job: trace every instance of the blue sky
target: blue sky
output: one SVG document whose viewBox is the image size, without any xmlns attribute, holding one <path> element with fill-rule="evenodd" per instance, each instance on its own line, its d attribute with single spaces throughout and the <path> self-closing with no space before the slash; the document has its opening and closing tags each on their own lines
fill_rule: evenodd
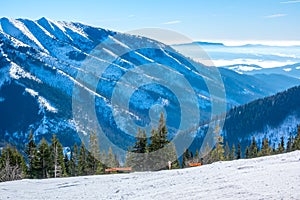
<svg viewBox="0 0 300 200">
<path fill-rule="evenodd" d="M 55 20 L 75 21 L 119 31 L 128 31 L 142 28 L 153 27 L 170 29 L 181 33 L 195 40 L 211 41 L 238 40 L 256 41 L 257 40 L 270 40 L 280 41 L 285 40 L 296 41 L 300 41 L 300 0 L 192 0 L 104 0 L 86 0 L 82 1 L 72 0 L 52 0 L 48 1 L 28 0 L 2 0 L 1 5 L 1 17 L 38 19 L 43 16 Z"/>
</svg>

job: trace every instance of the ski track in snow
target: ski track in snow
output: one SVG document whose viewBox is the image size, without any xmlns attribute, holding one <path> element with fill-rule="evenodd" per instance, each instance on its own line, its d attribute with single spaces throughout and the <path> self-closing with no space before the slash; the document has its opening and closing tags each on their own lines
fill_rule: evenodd
<svg viewBox="0 0 300 200">
<path fill-rule="evenodd" d="M 291 153 L 279 155 L 246 160 L 239 160 L 227 162 L 219 162 L 209 165 L 189 169 L 152 172 L 140 172 L 128 174 L 106 175 L 52 179 L 38 180 L 26 180 L 0 183 L 0 199 L 30 200 L 39 199 L 127 199 L 197 199 L 291 199 L 300 199 L 300 151 L 296 151 Z"/>
</svg>

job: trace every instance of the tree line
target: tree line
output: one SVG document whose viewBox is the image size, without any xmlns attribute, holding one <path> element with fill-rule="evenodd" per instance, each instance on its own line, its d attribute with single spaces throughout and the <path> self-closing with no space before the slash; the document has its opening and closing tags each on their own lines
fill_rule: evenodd
<svg viewBox="0 0 300 200">
<path fill-rule="evenodd" d="M 201 164 L 210 164 L 214 162 L 221 161 L 227 161 L 245 158 L 246 159 L 259 157 L 264 156 L 274 155 L 278 154 L 285 153 L 297 150 L 300 150 L 300 125 L 298 125 L 297 131 L 297 135 L 294 137 L 291 133 L 288 139 L 287 144 L 285 144 L 284 137 L 280 137 L 280 142 L 277 146 L 271 145 L 268 138 L 264 138 L 261 145 L 258 144 L 256 138 L 253 136 L 250 145 L 246 146 L 244 153 L 239 142 L 237 145 L 237 149 L 234 144 L 230 147 L 227 141 L 224 145 L 223 137 L 219 135 L 216 136 L 216 140 L 217 142 L 215 147 L 211 151 L 207 146 L 203 157 L 200 156 L 198 149 L 195 153 L 195 155 L 190 151 L 188 149 L 184 152 L 182 160 L 182 167 L 188 167 L 188 163 L 193 162 L 201 162 Z"/>
<path fill-rule="evenodd" d="M 89 148 L 88 150 L 83 142 L 79 148 L 76 143 L 70 152 L 65 152 L 63 146 L 54 134 L 49 145 L 43 137 L 39 144 L 36 144 L 32 133 L 29 134 L 28 142 L 23 155 L 16 148 L 9 145 L 2 149 L 0 160 L 0 182 L 5 181 L 16 180 L 24 178 L 37 179 L 52 178 L 61 177 L 80 176 L 100 174 L 104 174 L 106 166 L 113 167 L 117 167 L 120 165 L 116 155 L 113 153 L 112 148 L 109 148 L 108 153 L 104 152 L 100 153 L 100 150 L 98 140 L 96 133 L 91 133 L 89 140 Z"/>
<path fill-rule="evenodd" d="M 100 152 L 99 144 L 96 132 L 90 134 L 89 139 L 88 150 L 83 141 L 79 147 L 75 144 L 67 153 L 58 139 L 54 134 L 49 144 L 44 138 L 36 145 L 32 132 L 30 133 L 23 155 L 14 147 L 8 146 L 1 150 L 0 163 L 0 182 L 5 181 L 16 180 L 24 178 L 38 179 L 49 178 L 92 175 L 104 174 L 107 167 L 121 167 L 117 157 L 110 147 L 107 153 L 104 151 Z M 206 146 L 205 153 L 200 155 L 198 150 L 194 154 L 187 149 L 183 152 L 181 166 L 177 156 L 175 147 L 167 138 L 168 132 L 165 119 L 162 112 L 159 121 L 158 127 L 151 130 L 151 135 L 148 140 L 145 130 L 138 129 L 136 136 L 136 142 L 129 150 L 126 156 L 125 167 L 131 167 L 133 171 L 150 171 L 166 169 L 171 166 L 172 169 L 189 167 L 189 163 L 195 163 L 208 164 L 219 161 L 225 161 L 246 158 L 252 158 L 271 155 L 288 152 L 296 150 L 300 150 L 300 126 L 298 126 L 297 136 L 290 135 L 286 145 L 283 137 L 277 147 L 269 145 L 268 137 L 264 139 L 259 146 L 254 136 L 250 145 L 246 147 L 244 152 L 242 152 L 241 144 L 229 146 L 228 142 L 224 142 L 223 137 L 219 134 L 219 130 L 215 131 L 216 146 L 211 150 Z"/>
</svg>

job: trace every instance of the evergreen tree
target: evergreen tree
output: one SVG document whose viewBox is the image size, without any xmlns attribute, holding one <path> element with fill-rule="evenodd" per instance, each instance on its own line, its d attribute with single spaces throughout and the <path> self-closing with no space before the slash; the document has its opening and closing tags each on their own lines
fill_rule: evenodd
<svg viewBox="0 0 300 200">
<path fill-rule="evenodd" d="M 224 159 L 226 160 L 230 160 L 230 153 L 231 153 L 229 145 L 227 141 L 226 142 L 226 143 L 224 151 Z"/>
<path fill-rule="evenodd" d="M 96 132 L 90 134 L 89 149 L 88 155 L 87 156 L 88 174 L 92 174 L 90 175 L 96 174 L 100 174 L 104 173 L 104 167 L 100 159 L 101 155 L 100 154 L 100 149 L 98 139 Z"/>
<path fill-rule="evenodd" d="M 273 144 L 272 153 L 270 154 L 275 155 L 276 153 L 275 143 Z"/>
<path fill-rule="evenodd" d="M 192 158 L 192 156 L 189 150 L 187 149 L 186 149 L 183 154 L 182 157 L 182 168 L 188 167 L 188 164 Z"/>
<path fill-rule="evenodd" d="M 61 177 L 66 176 L 66 170 L 65 165 L 63 152 L 63 148 L 56 135 L 53 135 L 52 139 L 51 140 L 50 150 L 51 154 L 51 173 L 52 177 L 56 178 L 57 177 Z"/>
<path fill-rule="evenodd" d="M 291 152 L 292 150 L 294 139 L 292 134 L 290 132 L 290 135 L 288 139 L 286 150 L 286 152 Z"/>
<path fill-rule="evenodd" d="M 229 160 L 235 160 L 236 158 L 236 154 L 235 156 L 236 152 L 236 149 L 234 144 L 233 143 L 229 157 Z"/>
<path fill-rule="evenodd" d="M 252 142 L 250 146 L 249 152 L 250 156 L 250 158 L 254 158 L 258 156 L 258 148 L 255 137 L 253 136 L 252 138 Z"/>
<path fill-rule="evenodd" d="M 4 181 L 8 181 L 17 180 L 25 177 L 26 169 L 25 161 L 22 155 L 18 152 L 16 148 L 12 148 L 12 147 L 8 145 L 7 147 L 2 150 L 0 160 L 0 182 Z"/>
<path fill-rule="evenodd" d="M 292 150 L 300 150 L 300 125 L 298 125 L 297 134 L 297 135 L 294 140 L 292 147 Z"/>
<path fill-rule="evenodd" d="M 280 143 L 283 150 L 282 152 L 286 151 L 285 150 L 285 148 L 284 137 L 282 135 L 281 139 L 281 143 Z"/>
<path fill-rule="evenodd" d="M 49 170 L 51 165 L 50 152 L 50 150 L 47 141 L 43 138 L 40 143 L 38 150 L 38 155 L 37 153 L 40 163 L 39 162 L 40 177 L 38 178 L 48 178 L 49 176 Z"/>
<path fill-rule="evenodd" d="M 27 175 L 28 173 L 29 178 L 37 178 L 39 169 L 37 169 L 38 167 L 39 159 L 37 153 L 37 146 L 35 142 L 34 143 L 34 139 L 32 131 L 30 131 L 29 137 L 28 139 L 29 141 L 27 145 L 26 144 L 25 153 L 27 158 L 28 166 L 28 170 Z"/>
<path fill-rule="evenodd" d="M 223 138 L 220 134 L 220 130 L 219 126 L 216 126 L 215 130 L 216 138 L 217 141 L 215 149 L 212 152 L 212 162 L 221 161 L 225 160 L 224 159 L 224 153 L 223 142 Z"/>
<path fill-rule="evenodd" d="M 128 154 L 127 163 L 134 171 L 143 171 L 147 170 L 147 161 L 146 163 L 147 157 L 147 139 L 146 132 L 141 130 L 142 129 L 138 128 L 138 132 L 135 138 L 136 141 L 134 146 L 132 150 L 131 148 L 131 153 Z"/>
<path fill-rule="evenodd" d="M 168 131 L 166 126 L 166 122 L 163 113 L 161 113 L 159 122 L 157 130 L 153 129 L 152 130 L 151 132 L 150 143 L 148 147 L 148 152 L 149 152 L 147 160 L 148 165 L 150 170 L 155 170 L 168 169 L 168 162 L 173 160 L 172 164 L 172 168 L 174 162 L 174 167 L 175 167 L 179 166 L 179 162 L 177 158 L 176 150 L 173 144 L 170 144 L 169 140 L 167 138 Z"/>
<path fill-rule="evenodd" d="M 118 167 L 119 167 L 119 164 L 117 159 L 113 152 L 112 148 L 110 147 L 108 151 L 107 159 L 106 163 L 107 167 L 113 168 Z"/>
<path fill-rule="evenodd" d="M 278 147 L 276 153 L 283 153 L 285 149 L 284 148 L 284 138 L 282 135 L 281 140 L 281 141 L 278 145 Z"/>
<path fill-rule="evenodd" d="M 259 155 L 262 156 L 267 156 L 271 154 L 272 150 L 269 146 L 269 142 L 267 138 L 265 138 L 262 143 L 262 148 Z"/>
<path fill-rule="evenodd" d="M 87 154 L 86 149 L 84 143 L 82 143 L 81 146 L 78 159 L 78 175 L 87 175 L 88 171 L 87 160 Z"/>
<path fill-rule="evenodd" d="M 68 177 L 72 176 L 71 165 L 71 154 L 69 159 L 69 157 L 66 153 L 64 157 L 64 161 L 66 172 L 66 176 L 68 176 Z"/>
<path fill-rule="evenodd" d="M 248 158 L 246 159 L 251 158 L 251 153 L 249 148 L 247 145 L 245 152 L 245 158 Z"/>
<path fill-rule="evenodd" d="M 71 154 L 69 162 L 69 175 L 72 176 L 77 176 L 78 174 L 78 167 L 77 169 L 78 161 L 78 148 L 76 142 L 73 147 L 73 151 L 71 151 Z"/>
<path fill-rule="evenodd" d="M 160 148 L 161 148 L 165 147 L 163 146 L 169 143 L 169 140 L 167 138 L 168 131 L 166 125 L 166 121 L 164 117 L 164 113 L 162 112 L 161 112 L 158 126 L 158 130 L 157 130 L 159 135 L 160 141 Z"/>
<path fill-rule="evenodd" d="M 238 143 L 237 156 L 236 157 L 237 159 L 241 159 L 242 157 L 241 143 L 240 142 Z"/>
</svg>

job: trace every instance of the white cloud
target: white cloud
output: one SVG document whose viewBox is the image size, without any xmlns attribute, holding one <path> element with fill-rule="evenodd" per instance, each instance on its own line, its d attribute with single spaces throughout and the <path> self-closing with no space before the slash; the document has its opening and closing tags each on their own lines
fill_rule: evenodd
<svg viewBox="0 0 300 200">
<path fill-rule="evenodd" d="M 284 1 L 279 3 L 286 4 L 291 4 L 296 3 L 300 3 L 300 0 L 294 0 L 290 1 Z"/>
<path fill-rule="evenodd" d="M 280 14 L 276 14 L 265 16 L 265 18 L 275 18 L 287 16 L 287 14 L 286 14 L 278 13 Z"/>
<path fill-rule="evenodd" d="M 181 23 L 181 21 L 179 20 L 173 20 L 175 21 L 170 21 L 162 23 L 162 24 L 167 25 L 169 25 Z"/>
</svg>

